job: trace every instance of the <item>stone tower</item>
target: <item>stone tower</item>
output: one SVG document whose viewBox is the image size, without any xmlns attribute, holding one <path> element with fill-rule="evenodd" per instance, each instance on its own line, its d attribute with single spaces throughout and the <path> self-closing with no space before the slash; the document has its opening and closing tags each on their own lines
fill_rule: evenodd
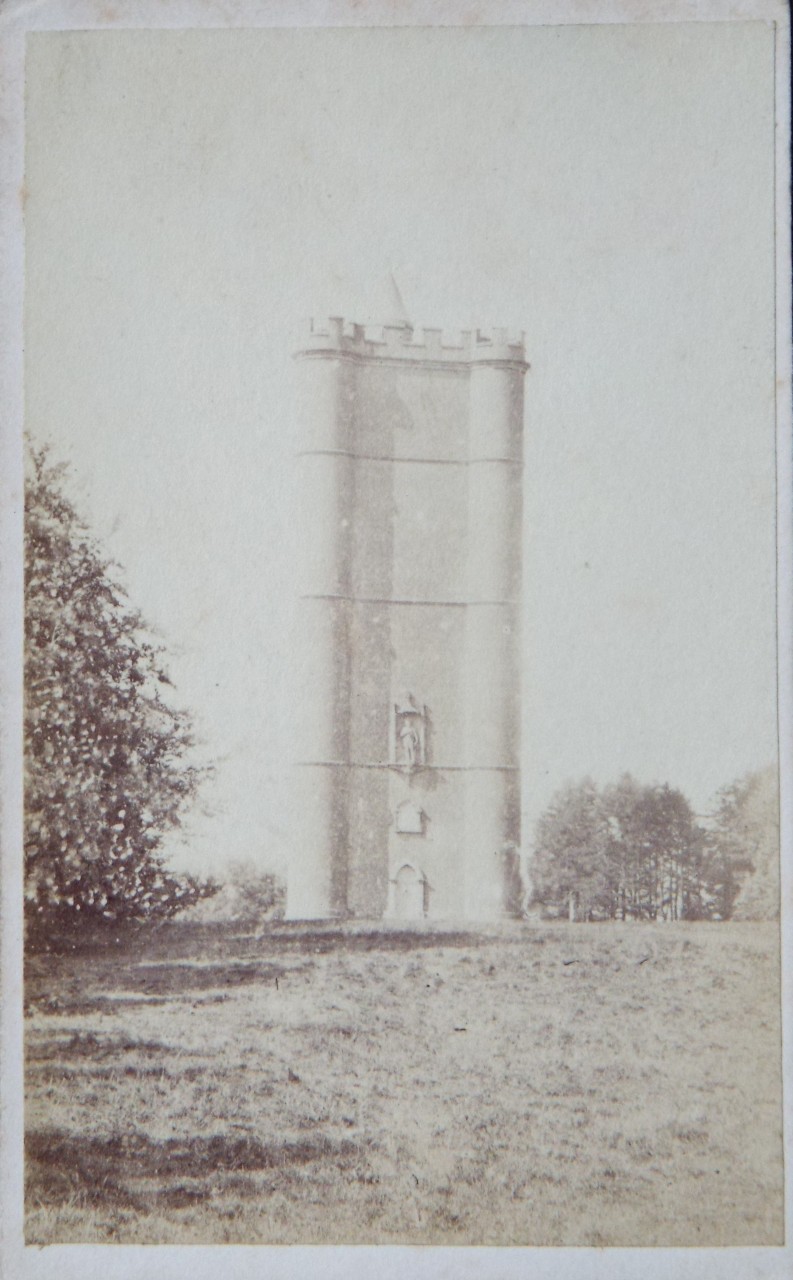
<svg viewBox="0 0 793 1280">
<path fill-rule="evenodd" d="M 438 330 L 425 329 L 417 341 L 397 294 L 392 318 L 376 333 L 337 317 L 311 327 L 299 352 L 302 393 L 298 427 L 301 508 L 297 654 L 300 677 L 295 812 L 298 825 L 289 876 L 289 918 L 369 917 L 491 919 L 514 910 L 516 848 L 520 838 L 520 623 L 524 346 L 501 330 L 461 334 L 447 341 Z"/>
</svg>

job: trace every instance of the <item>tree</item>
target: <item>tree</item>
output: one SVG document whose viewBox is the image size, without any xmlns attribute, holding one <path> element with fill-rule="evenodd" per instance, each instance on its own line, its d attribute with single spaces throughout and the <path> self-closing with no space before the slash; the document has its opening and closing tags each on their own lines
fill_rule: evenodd
<svg viewBox="0 0 793 1280">
<path fill-rule="evenodd" d="M 780 907 L 779 858 L 779 798 L 777 769 L 768 768 L 745 776 L 721 791 L 713 830 L 709 839 L 708 874 L 716 912 L 722 919 L 777 919 Z"/>
<path fill-rule="evenodd" d="M 189 716 L 165 700 L 170 687 L 161 649 L 128 599 L 115 568 L 105 558 L 64 492 L 65 467 L 51 464 L 47 450 L 30 449 L 25 502 L 25 859 L 26 907 L 30 924 L 41 927 L 68 926 L 83 920 L 162 919 L 214 891 L 215 885 L 169 872 L 161 849 L 165 836 L 176 828 L 208 770 L 192 760 L 193 735 Z"/>
<path fill-rule="evenodd" d="M 700 852 L 703 833 L 695 822 L 691 806 L 681 792 L 665 785 L 642 788 L 634 819 L 641 834 L 641 900 L 646 914 L 654 919 L 674 920 L 700 916 Z"/>
<path fill-rule="evenodd" d="M 624 774 L 617 783 L 606 788 L 602 797 L 602 804 L 607 827 L 607 859 L 614 900 L 614 916 L 619 919 L 636 918 L 642 914 L 641 886 L 642 882 L 642 858 L 644 834 L 641 828 L 640 804 L 644 789 L 630 774 Z"/>
<path fill-rule="evenodd" d="M 566 911 L 570 919 L 587 918 L 592 914 L 613 915 L 613 890 L 608 873 L 608 830 L 595 785 L 589 778 L 580 783 L 568 785 L 558 792 L 537 825 L 532 875 L 535 898 L 559 914 Z"/>
</svg>

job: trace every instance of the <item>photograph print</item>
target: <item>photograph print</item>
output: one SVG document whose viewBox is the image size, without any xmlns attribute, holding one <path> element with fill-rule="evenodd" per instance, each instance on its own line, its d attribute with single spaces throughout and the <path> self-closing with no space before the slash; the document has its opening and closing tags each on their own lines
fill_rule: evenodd
<svg viewBox="0 0 793 1280">
<path fill-rule="evenodd" d="M 545 25 L 365 25 L 29 31 L 24 62 L 24 640 L 25 1241 L 26 1245 L 407 1245 L 685 1248 L 784 1245 L 777 603 L 777 390 L 788 366 L 777 345 L 775 65 L 788 17 L 738 21 Z"/>
</svg>

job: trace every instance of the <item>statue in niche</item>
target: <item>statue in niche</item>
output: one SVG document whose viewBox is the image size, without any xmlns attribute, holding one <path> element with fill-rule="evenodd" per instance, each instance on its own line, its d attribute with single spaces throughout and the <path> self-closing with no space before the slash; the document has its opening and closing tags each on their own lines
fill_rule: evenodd
<svg viewBox="0 0 793 1280">
<path fill-rule="evenodd" d="M 408 770 L 414 768 L 418 761 L 419 737 L 417 730 L 406 717 L 400 730 L 400 742 L 402 750 L 402 762 Z"/>
<path fill-rule="evenodd" d="M 412 695 L 408 694 L 392 705 L 391 728 L 391 762 L 406 772 L 410 773 L 426 764 L 426 707 L 418 706 Z"/>
</svg>

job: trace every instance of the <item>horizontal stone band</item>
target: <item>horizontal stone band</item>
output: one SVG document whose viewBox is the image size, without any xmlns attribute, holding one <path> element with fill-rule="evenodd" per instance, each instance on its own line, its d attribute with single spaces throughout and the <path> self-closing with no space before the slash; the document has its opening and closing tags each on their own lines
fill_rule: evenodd
<svg viewBox="0 0 793 1280">
<path fill-rule="evenodd" d="M 461 374 L 469 374 L 472 368 L 486 366 L 518 373 L 524 375 L 530 367 L 529 362 L 510 356 L 504 358 L 468 355 L 458 358 L 455 352 L 451 358 L 418 357 L 413 355 L 369 353 L 346 350 L 331 345 L 296 351 L 293 358 L 314 360 L 322 359 L 369 365 L 409 367 L 423 372 Z"/>
<path fill-rule="evenodd" d="M 518 602 L 513 600 L 496 599 L 492 600 L 474 600 L 464 601 L 397 598 L 398 599 L 355 596 L 339 593 L 306 593 L 299 596 L 300 600 L 336 600 L 362 604 L 464 608 L 471 607 L 501 607 L 518 608 Z"/>
<path fill-rule="evenodd" d="M 334 457 L 344 457 L 352 460 L 381 463 L 400 463 L 434 465 L 466 466 L 501 463 L 522 468 L 524 463 L 521 459 L 506 457 L 480 457 L 460 459 L 448 458 L 404 457 L 381 455 L 370 455 L 342 449 L 312 449 L 298 451 L 297 457 L 329 456 Z"/>
<path fill-rule="evenodd" d="M 294 767 L 303 768 L 345 768 L 404 771 L 404 765 L 395 763 L 352 761 L 348 762 L 333 760 L 331 761 L 300 761 L 294 762 Z M 431 770 L 442 772 L 458 771 L 463 772 L 519 772 L 519 767 L 512 765 L 461 765 L 432 763 L 415 767 L 415 772 Z"/>
</svg>

